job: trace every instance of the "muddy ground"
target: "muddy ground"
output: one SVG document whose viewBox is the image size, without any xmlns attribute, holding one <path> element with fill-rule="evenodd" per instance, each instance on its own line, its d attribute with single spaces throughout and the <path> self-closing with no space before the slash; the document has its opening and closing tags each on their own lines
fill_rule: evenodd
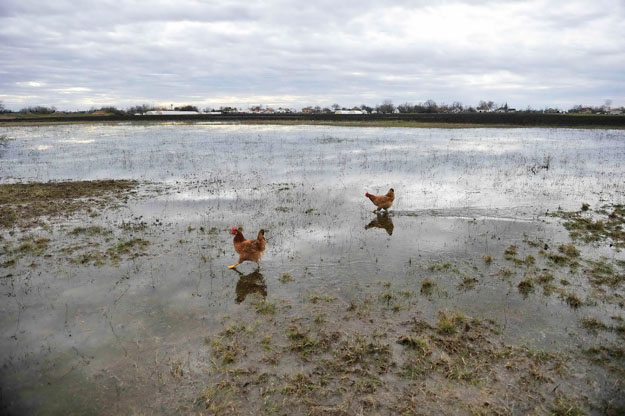
<svg viewBox="0 0 625 416">
<path fill-rule="evenodd" d="M 11 414 L 622 414 L 625 410 L 625 269 L 621 169 L 616 160 L 624 149 L 607 133 L 587 132 L 611 151 L 597 154 L 544 144 L 558 141 L 559 131 L 526 133 L 540 137 L 528 155 L 506 139 L 507 154 L 492 149 L 505 163 L 482 157 L 453 154 L 437 140 L 419 169 L 413 171 L 403 139 L 374 137 L 347 129 L 330 136 L 327 130 L 270 130 L 271 134 L 312 138 L 308 147 L 280 139 L 250 135 L 250 127 L 237 127 L 247 146 L 263 148 L 257 162 L 241 151 L 195 160 L 194 141 L 207 127 L 178 130 L 176 146 L 160 138 L 161 153 L 121 150 L 123 159 L 110 163 L 107 180 L 63 181 L 54 175 L 84 177 L 86 172 L 101 171 L 102 158 L 73 153 L 74 165 L 46 155 L 55 142 L 99 145 L 112 134 L 164 131 L 123 127 L 97 130 L 46 131 L 54 137 L 27 146 L 44 150 L 20 150 L 27 131 L 17 132 L 0 160 L 6 182 L 0 188 L 0 210 L 15 212 L 14 219 L 0 224 L 1 355 L 2 411 Z M 236 260 L 229 229 L 239 225 L 248 239 L 265 227 L 268 247 L 259 272 L 251 262 L 241 265 L 238 272 L 225 268 Z M 363 191 L 385 193 L 387 182 L 368 188 L 369 176 L 390 169 L 400 199 L 388 215 L 374 215 Z M 439 140 L 464 149 L 461 131 Z M 31 176 L 27 154 L 45 180 Z M 172 179 L 165 178 L 173 165 L 184 173 Z M 491 139 L 475 134 L 479 145 Z M 183 172 L 205 170 L 203 177 Z M 433 176 L 424 166 L 437 167 Z"/>
</svg>

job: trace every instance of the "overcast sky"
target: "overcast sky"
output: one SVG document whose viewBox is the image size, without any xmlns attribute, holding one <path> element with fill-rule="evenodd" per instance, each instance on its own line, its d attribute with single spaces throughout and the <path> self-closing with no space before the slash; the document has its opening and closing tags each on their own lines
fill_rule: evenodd
<svg viewBox="0 0 625 416">
<path fill-rule="evenodd" d="M 0 0 L 0 101 L 13 110 L 32 105 L 43 105 L 72 110 L 111 105 L 123 108 L 138 104 L 193 104 L 203 107 L 266 105 L 287 107 L 375 104 L 390 99 L 396 104 L 434 99 L 437 103 L 459 101 L 465 105 L 475 105 L 480 100 L 491 100 L 517 108 L 554 106 L 567 109 L 576 104 L 602 105 L 610 98 L 615 106 L 625 105 L 625 0 L 549 0 L 445 1 L 423 0 L 383 2 L 379 0 L 236 1 L 24 0 Z"/>
</svg>

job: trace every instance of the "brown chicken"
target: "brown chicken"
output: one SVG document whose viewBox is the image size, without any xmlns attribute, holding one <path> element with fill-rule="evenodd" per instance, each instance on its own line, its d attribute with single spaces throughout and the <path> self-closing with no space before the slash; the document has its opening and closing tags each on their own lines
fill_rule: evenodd
<svg viewBox="0 0 625 416">
<path fill-rule="evenodd" d="M 386 195 L 374 195 L 367 193 L 364 195 L 369 198 L 373 204 L 377 206 L 377 210 L 372 210 L 374 213 L 383 209 L 387 211 L 392 205 L 395 197 L 394 193 L 394 189 L 391 188 Z"/>
<path fill-rule="evenodd" d="M 246 240 L 241 231 L 233 227 L 230 232 L 230 233 L 234 235 L 233 243 L 235 251 L 239 254 L 239 259 L 237 263 L 227 267 L 230 269 L 235 269 L 240 264 L 245 261 L 252 261 L 257 263 L 259 270 L 260 268 L 260 259 L 266 247 L 266 242 L 263 229 L 260 230 L 256 239 L 254 240 Z"/>
</svg>

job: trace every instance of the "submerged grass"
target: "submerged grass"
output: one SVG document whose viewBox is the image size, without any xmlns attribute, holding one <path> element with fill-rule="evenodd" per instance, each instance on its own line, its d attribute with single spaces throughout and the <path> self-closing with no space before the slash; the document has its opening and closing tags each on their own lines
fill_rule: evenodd
<svg viewBox="0 0 625 416">
<path fill-rule="evenodd" d="M 577 212 L 570 212 L 558 211 L 551 214 L 552 216 L 560 218 L 564 220 L 563 226 L 569 231 L 571 238 L 587 243 L 599 242 L 609 240 L 614 247 L 618 249 L 625 248 L 625 205 L 607 205 L 598 210 L 590 210 L 588 206 Z"/>
<path fill-rule="evenodd" d="M 597 260 L 588 260 L 587 263 L 589 267 L 584 270 L 585 273 L 589 278 L 592 283 L 600 285 L 602 284 L 606 284 L 614 287 L 625 282 L 625 272 L 621 270 L 620 272 L 617 267 L 606 258 L 604 257 Z"/>
</svg>

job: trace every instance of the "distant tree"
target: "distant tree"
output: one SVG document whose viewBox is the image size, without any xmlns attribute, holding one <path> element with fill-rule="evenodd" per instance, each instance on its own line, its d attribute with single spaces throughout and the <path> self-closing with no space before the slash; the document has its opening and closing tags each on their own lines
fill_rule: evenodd
<svg viewBox="0 0 625 416">
<path fill-rule="evenodd" d="M 581 105 L 576 105 L 574 106 L 567 111 L 570 113 L 581 113 L 583 109 L 583 106 Z"/>
<path fill-rule="evenodd" d="M 127 108 L 126 111 L 127 114 L 144 114 L 155 109 L 154 107 L 147 104 L 141 104 L 143 105 L 139 105 Z"/>
<path fill-rule="evenodd" d="M 41 114 L 51 114 L 55 112 L 56 112 L 56 108 L 54 106 L 50 107 L 40 106 L 36 106 L 32 107 L 22 108 L 19 113 Z"/>
<path fill-rule="evenodd" d="M 392 102 L 391 100 L 384 100 L 383 104 L 376 106 L 376 110 L 381 113 L 391 113 L 395 110 L 395 106 Z"/>
<path fill-rule="evenodd" d="M 406 103 L 398 105 L 397 108 L 400 112 L 401 113 L 411 113 L 415 112 L 414 110 L 414 106 L 411 104 L 406 102 Z"/>
<path fill-rule="evenodd" d="M 431 99 L 430 99 L 426 101 L 423 106 L 425 107 L 425 112 L 430 113 L 434 113 L 438 112 L 438 107 L 435 101 Z"/>
<path fill-rule="evenodd" d="M 220 112 L 225 113 L 234 113 L 238 112 L 238 109 L 236 107 L 226 106 L 221 106 L 219 109 Z"/>
<path fill-rule="evenodd" d="M 495 103 L 492 101 L 485 101 L 481 100 L 478 105 L 477 109 L 479 110 L 486 111 L 490 111 L 495 107 Z"/>
<path fill-rule="evenodd" d="M 103 111 L 114 115 L 123 115 L 126 113 L 122 110 L 118 109 L 114 106 L 106 106 L 100 108 L 99 111 Z"/>
<path fill-rule="evenodd" d="M 0 113 L 4 113 L 8 111 L 6 110 L 2 101 L 0 101 Z"/>
<path fill-rule="evenodd" d="M 174 110 L 179 111 L 192 111 L 199 112 L 198 108 L 196 106 L 190 105 L 184 105 L 186 106 L 176 107 L 175 106 Z"/>
<path fill-rule="evenodd" d="M 412 108 L 412 112 L 417 113 L 424 113 L 426 112 L 426 108 L 423 103 L 417 103 L 419 104 L 415 104 Z"/>
<path fill-rule="evenodd" d="M 341 106 L 339 104 L 335 103 L 336 104 L 332 104 L 331 107 L 334 111 L 337 111 L 341 109 Z"/>
<path fill-rule="evenodd" d="M 360 107 L 360 109 L 368 113 L 370 113 L 375 109 L 372 107 L 368 106 L 364 104 L 363 103 Z"/>
<path fill-rule="evenodd" d="M 451 105 L 451 110 L 454 111 L 463 111 L 463 107 L 462 103 L 458 102 L 459 101 L 454 101 Z"/>
</svg>

